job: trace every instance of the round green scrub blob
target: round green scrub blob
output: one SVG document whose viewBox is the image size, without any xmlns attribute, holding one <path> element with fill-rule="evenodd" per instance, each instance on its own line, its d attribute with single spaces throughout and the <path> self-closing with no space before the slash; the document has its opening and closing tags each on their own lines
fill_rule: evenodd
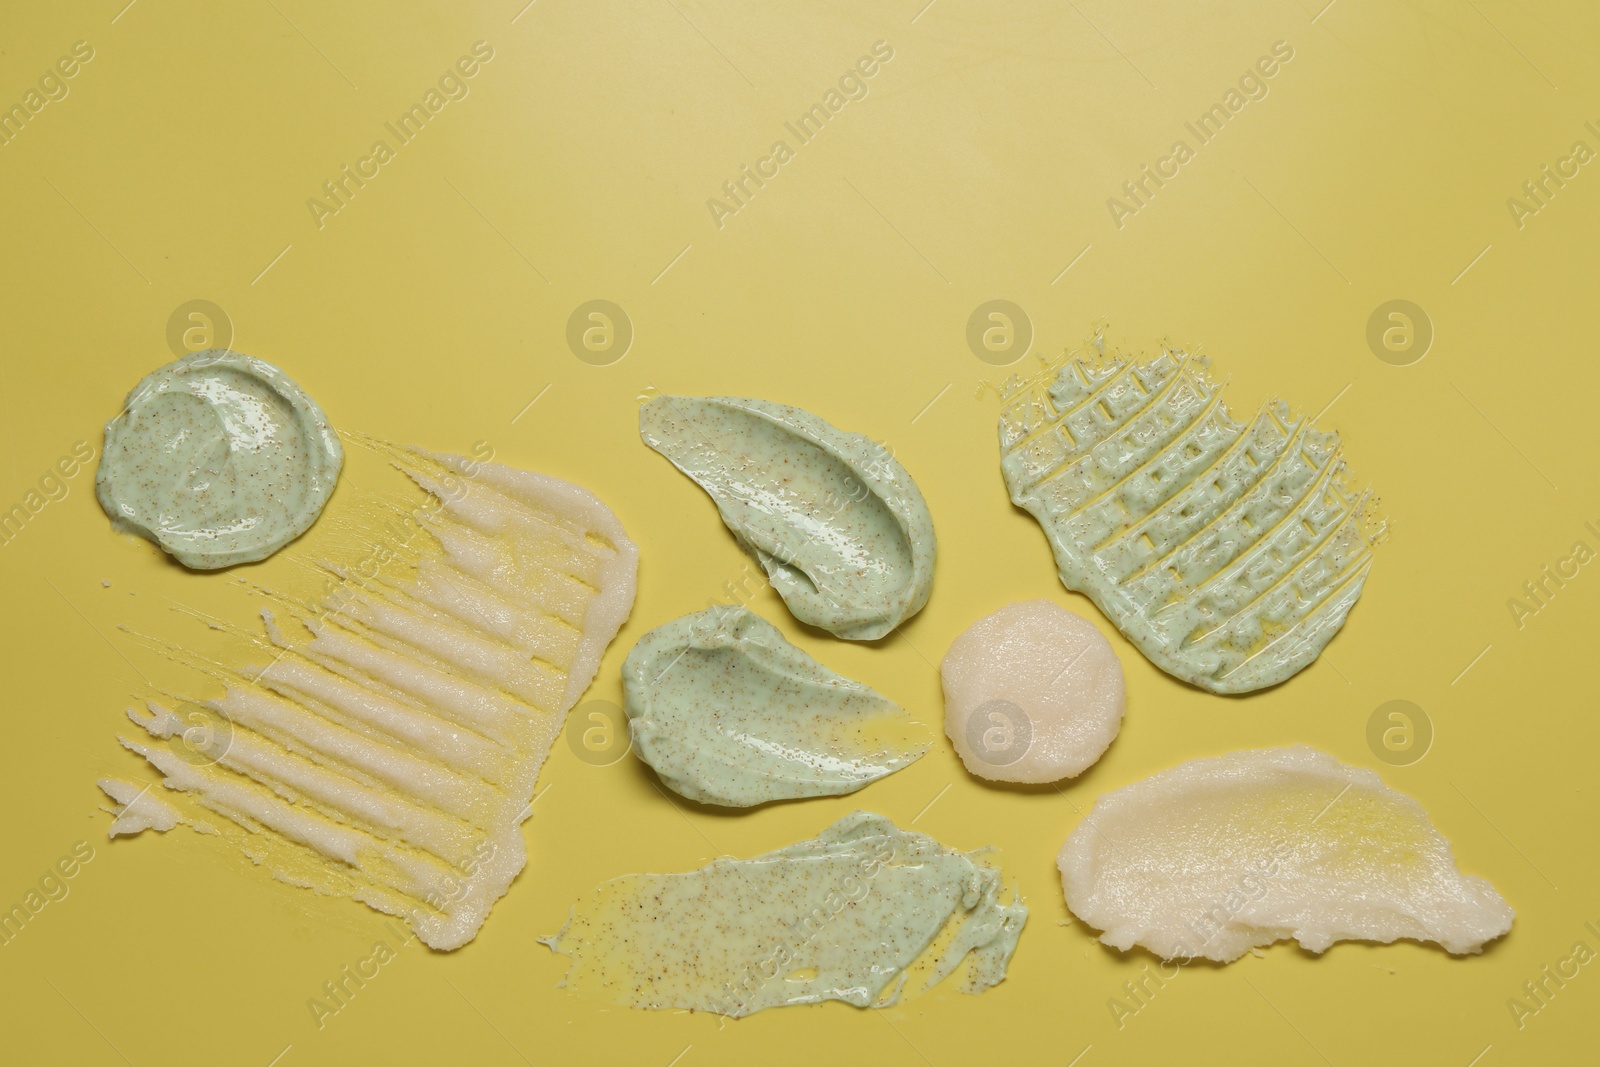
<svg viewBox="0 0 1600 1067">
<path fill-rule="evenodd" d="M 318 517 L 335 487 L 344 457 L 338 437 L 319 406 L 277 366 L 230 350 L 214 349 L 190 354 L 151 373 L 130 392 L 123 410 L 106 424 L 103 454 L 96 478 L 96 495 L 115 528 L 147 537 L 189 569 L 209 570 L 264 559 L 305 532 Z"/>
</svg>

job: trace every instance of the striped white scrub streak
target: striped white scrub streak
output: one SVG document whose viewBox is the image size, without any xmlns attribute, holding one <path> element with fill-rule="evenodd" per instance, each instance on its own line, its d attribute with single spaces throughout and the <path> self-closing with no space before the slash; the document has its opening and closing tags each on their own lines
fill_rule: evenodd
<svg viewBox="0 0 1600 1067">
<path fill-rule="evenodd" d="M 1320 431 L 1281 400 L 1269 401 L 1245 424 L 1231 418 L 1203 358 L 1168 350 L 1147 363 L 1113 359 L 1094 366 L 1073 360 L 1051 377 L 1007 382 L 999 428 L 1002 473 L 1013 502 L 1036 517 L 1046 532 L 1064 586 L 1087 595 L 1157 667 L 1204 690 L 1226 694 L 1247 693 L 1282 682 L 1310 664 L 1340 628 L 1361 592 L 1383 524 L 1372 515 L 1372 495 L 1354 483 L 1343 460 L 1337 435 Z"/>
<path fill-rule="evenodd" d="M 519 825 L 528 816 L 539 772 L 569 710 L 594 678 L 602 654 L 632 609 L 638 554 L 615 515 L 587 490 L 560 479 L 449 455 L 392 449 L 390 458 L 438 503 L 417 513 L 427 536 L 389 573 L 346 583 L 292 621 L 264 612 L 267 636 L 261 661 L 222 672 L 223 696 L 128 711 L 143 733 L 120 740 L 157 770 L 173 796 L 221 816 L 221 833 L 281 881 L 354 899 L 407 920 L 426 945 L 448 951 L 469 942 L 527 861 Z"/>
</svg>

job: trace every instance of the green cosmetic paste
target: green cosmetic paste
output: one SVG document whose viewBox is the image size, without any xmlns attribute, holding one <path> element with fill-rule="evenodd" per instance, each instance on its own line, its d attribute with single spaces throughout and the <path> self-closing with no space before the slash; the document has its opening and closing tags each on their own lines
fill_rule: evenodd
<svg viewBox="0 0 1600 1067">
<path fill-rule="evenodd" d="M 705 803 L 739 808 L 776 800 L 850 793 L 919 759 L 931 744 L 929 732 L 894 703 L 860 683 L 836 674 L 787 641 L 776 627 L 741 607 L 715 607 L 674 620 L 646 634 L 629 654 L 623 668 L 625 702 L 635 753 L 680 795 Z"/>
<path fill-rule="evenodd" d="M 1361 593 L 1385 525 L 1375 512 L 1373 496 L 1347 469 L 1338 437 L 1278 400 L 1267 403 L 1245 422 L 1232 417 L 1205 358 L 1168 350 L 1151 361 L 1074 361 L 1047 375 L 1006 383 L 1000 422 L 1001 472 L 1014 504 L 1036 517 L 1047 535 L 1061 581 L 1070 590 L 1084 593 L 1153 664 L 1180 680 L 1217 694 L 1238 694 L 1278 685 L 1309 665 L 1343 625 Z"/>
<path fill-rule="evenodd" d="M 885 448 L 862 434 L 847 433 L 798 408 L 755 399 L 658 396 L 641 407 L 641 437 L 708 492 L 737 540 L 754 555 L 795 618 L 847 639 L 879 639 L 923 607 L 930 593 L 936 547 L 933 525 L 925 502 L 913 479 Z"/>
<path fill-rule="evenodd" d="M 575 906 L 565 930 L 544 942 L 574 960 L 563 982 L 567 987 L 637 1008 L 705 1010 L 736 1017 L 770 1007 L 838 1000 L 862 1007 L 894 1003 L 911 968 L 928 973 L 924 989 L 948 977 L 970 955 L 963 990 L 975 994 L 1002 981 L 1028 915 L 1021 902 L 1001 904 L 1002 872 L 921 834 L 899 830 L 884 816 L 856 811 L 809 840 L 746 860 L 722 858 L 699 870 L 680 874 L 634 874 L 605 882 Z"/>
<path fill-rule="evenodd" d="M 106 424 L 104 449 L 96 480 L 97 497 L 116 529 L 146 537 L 187 567 L 204 570 L 264 559 L 300 535 L 317 519 L 333 490 L 344 459 L 340 441 L 319 406 L 276 366 L 229 350 L 208 350 L 188 355 L 151 373 L 130 392 L 123 411 Z"/>
</svg>

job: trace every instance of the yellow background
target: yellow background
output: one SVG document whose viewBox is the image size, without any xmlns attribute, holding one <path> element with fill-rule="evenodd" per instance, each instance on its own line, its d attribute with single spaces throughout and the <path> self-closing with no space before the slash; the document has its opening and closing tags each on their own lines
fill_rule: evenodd
<svg viewBox="0 0 1600 1067">
<path fill-rule="evenodd" d="M 167 318 L 197 297 L 226 309 L 238 349 L 283 366 L 343 428 L 449 450 L 490 441 L 499 460 L 580 481 L 613 506 L 642 550 L 639 601 L 587 698 L 618 700 L 621 657 L 644 630 L 726 594 L 750 568 L 701 492 L 637 440 L 636 397 L 648 388 L 786 400 L 891 444 L 927 494 L 941 543 L 932 601 L 896 638 L 868 647 L 802 633 L 769 590 L 752 606 L 824 662 L 939 722 L 938 657 L 974 618 L 1016 598 L 1050 597 L 1100 624 L 1121 654 L 1130 692 L 1124 731 L 1101 763 L 1061 792 L 994 789 L 967 777 L 948 746 L 857 795 L 720 815 L 665 800 L 636 759 L 592 767 L 559 741 L 526 833 L 532 861 L 472 945 L 445 957 L 412 944 L 319 1031 L 305 1001 L 387 933 L 375 912 L 275 884 L 188 830 L 109 844 L 95 777 L 139 771 L 113 740 L 133 693 L 193 682 L 118 627 L 187 640 L 196 632 L 174 601 L 245 619 L 251 604 L 225 575 L 184 574 L 143 541 L 111 534 L 83 471 L 0 552 L 6 679 L 0 905 L 10 907 L 80 839 L 96 856 L 0 955 L 0 1057 L 11 1063 L 641 1063 L 1135 1063 L 1543 1064 L 1593 1059 L 1600 972 L 1588 966 L 1519 1030 L 1505 1003 L 1600 921 L 1593 678 L 1600 581 L 1585 568 L 1519 629 L 1506 602 L 1600 521 L 1594 410 L 1599 175 L 1588 165 L 1519 229 L 1505 203 L 1600 121 L 1600 16 L 1591 5 L 1474 0 L 1110 4 L 1107 0 L 737 4 L 717 0 L 357 5 L 101 1 L 8 6 L 0 50 L 0 104 L 18 100 L 79 39 L 96 55 L 0 154 L 0 507 L 18 503 L 76 440 L 93 442 L 132 384 L 168 359 Z M 1213 697 L 1161 676 L 1082 599 L 1060 588 L 1041 532 L 1008 502 L 996 468 L 994 368 L 967 349 L 967 316 L 994 297 L 1026 308 L 1037 335 L 1020 371 L 1081 341 L 1099 319 L 1129 352 L 1170 342 L 1211 353 L 1238 414 L 1276 393 L 1343 432 L 1352 468 L 1376 487 L 1391 526 L 1360 604 L 1321 660 L 1284 686 L 1242 700 Z M 1097 795 L 1190 757 L 1298 741 L 1368 767 L 1424 803 L 1467 871 L 1488 877 L 1518 912 L 1512 934 L 1481 957 L 1453 959 L 1433 947 L 1338 945 L 1320 959 L 1283 945 L 1225 968 L 1188 967 L 1119 1030 L 1106 1003 L 1151 960 L 1106 949 L 1064 909 L 1053 856 Z M 795 842 L 861 805 L 966 849 L 990 844 L 1033 910 L 1006 984 L 977 999 L 943 987 L 877 1014 L 833 1004 L 740 1020 L 610 1009 L 555 988 L 565 963 L 536 943 L 595 882 L 626 871 L 677 870 Z M 1116 228 L 1105 203 L 1281 39 L 1295 57 L 1145 208 Z M 719 230 L 705 204 L 881 39 L 895 54 L 833 121 Z M 306 205 L 480 39 L 495 58 L 320 230 Z M 1364 339 L 1372 309 L 1395 297 L 1421 304 L 1437 331 L 1430 353 L 1410 367 L 1380 363 Z M 597 297 L 622 305 L 637 332 L 626 358 L 603 368 L 579 361 L 564 342 L 571 310 Z M 1431 752 L 1410 767 L 1385 766 L 1364 739 L 1371 711 L 1399 697 L 1421 705 L 1437 730 Z M 369 456 L 353 455 L 331 517 L 384 474 Z M 294 571 L 287 554 L 248 572 L 262 582 Z"/>
</svg>

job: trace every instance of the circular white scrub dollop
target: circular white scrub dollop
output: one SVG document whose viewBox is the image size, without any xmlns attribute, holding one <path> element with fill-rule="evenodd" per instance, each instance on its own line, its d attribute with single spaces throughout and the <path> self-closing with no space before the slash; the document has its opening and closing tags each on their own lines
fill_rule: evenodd
<svg viewBox="0 0 1600 1067">
<path fill-rule="evenodd" d="M 953 641 L 941 664 L 947 733 L 968 771 L 985 779 L 1024 783 L 1047 783 L 1078 775 L 1098 760 L 1118 733 L 1126 704 L 1121 666 L 1110 644 L 1092 624 L 1047 600 L 1013 603 L 977 621 Z"/>
</svg>

